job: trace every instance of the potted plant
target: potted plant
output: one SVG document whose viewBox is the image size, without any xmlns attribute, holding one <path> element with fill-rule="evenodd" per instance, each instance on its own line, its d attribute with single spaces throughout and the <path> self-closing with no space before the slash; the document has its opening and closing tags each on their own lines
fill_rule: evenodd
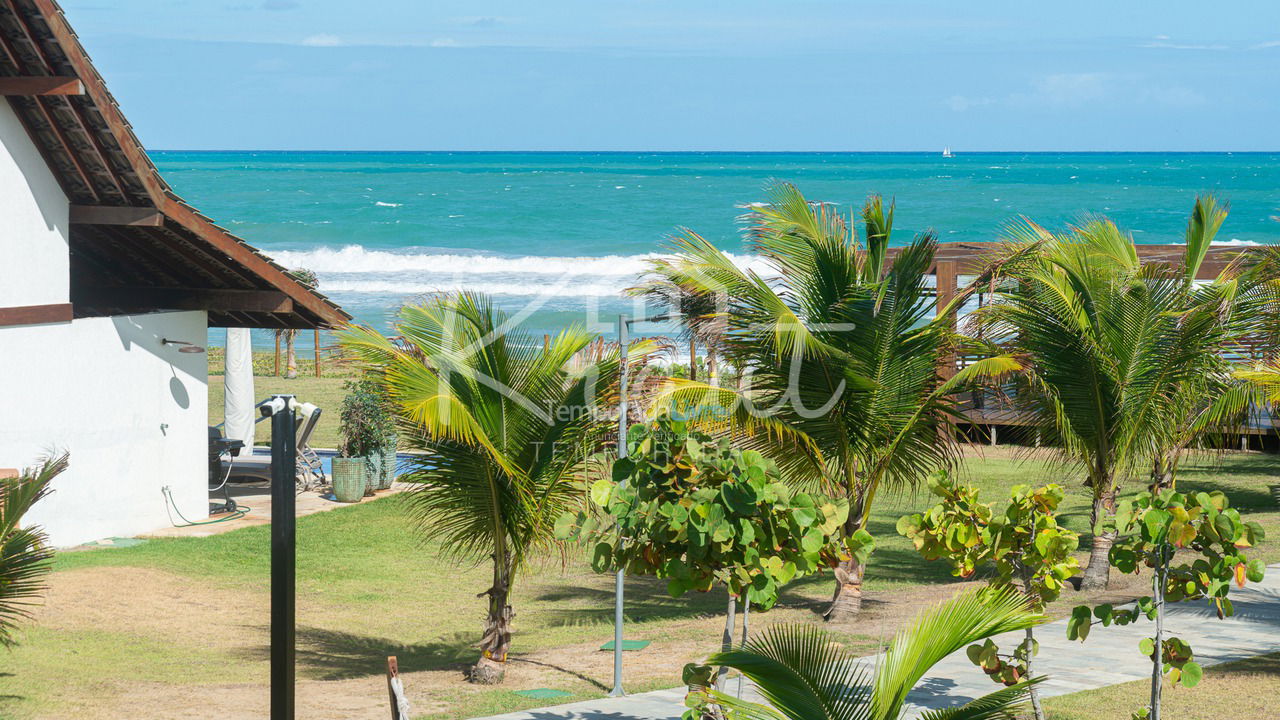
<svg viewBox="0 0 1280 720">
<path fill-rule="evenodd" d="M 397 452 L 397 437 L 393 432 L 385 437 L 383 459 L 381 467 L 381 472 L 379 480 L 378 489 L 389 489 L 396 477 Z"/>
<path fill-rule="evenodd" d="M 361 497 L 368 495 L 380 484 L 386 439 L 391 425 L 391 420 L 378 384 L 369 377 L 354 381 L 348 381 L 344 386 L 347 392 L 342 405 L 340 417 L 340 432 L 342 439 L 338 457 L 333 461 L 334 496 L 341 502 L 358 502 Z"/>
</svg>

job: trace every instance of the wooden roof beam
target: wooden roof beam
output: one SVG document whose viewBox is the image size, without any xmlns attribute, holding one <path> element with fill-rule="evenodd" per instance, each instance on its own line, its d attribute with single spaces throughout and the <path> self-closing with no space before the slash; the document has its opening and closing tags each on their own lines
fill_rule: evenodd
<svg viewBox="0 0 1280 720">
<path fill-rule="evenodd" d="M 153 207 L 78 205 L 70 205 L 70 223 L 75 224 L 125 226 L 141 226 L 160 227 L 164 225 L 165 214 Z"/>
<path fill-rule="evenodd" d="M 78 77 L 60 76 L 10 76 L 0 78 L 0 96 L 23 96 L 27 97 L 85 95 L 85 87 Z"/>
<path fill-rule="evenodd" d="M 192 288 L 174 288 L 72 285 L 72 304 L 79 305 L 132 309 L 159 310 L 198 310 L 227 312 L 290 313 L 295 312 L 293 302 L 284 292 L 255 290 Z"/>
</svg>

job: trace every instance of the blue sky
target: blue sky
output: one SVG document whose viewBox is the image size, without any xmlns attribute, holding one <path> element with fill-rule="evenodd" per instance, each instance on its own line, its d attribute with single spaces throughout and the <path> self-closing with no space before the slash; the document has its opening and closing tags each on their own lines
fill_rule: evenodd
<svg viewBox="0 0 1280 720">
<path fill-rule="evenodd" d="M 1040 150 L 1276 150 L 1280 103 L 1280 2 L 1064 2 L 913 0 L 874 3 L 851 0 L 364 0 L 62 0 L 67 15 L 145 144 L 152 149 L 649 150 Z"/>
</svg>

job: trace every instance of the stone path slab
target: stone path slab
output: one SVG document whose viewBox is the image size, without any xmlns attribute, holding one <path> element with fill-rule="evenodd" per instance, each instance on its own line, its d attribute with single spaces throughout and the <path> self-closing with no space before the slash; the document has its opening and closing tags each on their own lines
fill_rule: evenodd
<svg viewBox="0 0 1280 720">
<path fill-rule="evenodd" d="M 1206 666 L 1280 651 L 1280 564 L 1269 565 L 1265 580 L 1231 592 L 1235 616 L 1222 621 L 1201 601 L 1169 606 L 1166 622 L 1167 632 L 1189 642 L 1199 663 Z M 1035 662 L 1036 673 L 1050 676 L 1040 687 L 1043 698 L 1149 678 L 1149 665 L 1144 664 L 1137 648 L 1140 638 L 1153 634 L 1154 624 L 1144 620 L 1124 627 L 1094 627 L 1085 644 L 1066 640 L 1066 619 L 1040 626 L 1035 632 L 1041 648 Z M 675 720 L 683 713 L 684 687 L 612 698 L 608 697 L 494 716 L 482 720 Z M 960 651 L 938 663 L 909 696 L 904 720 L 914 719 L 924 710 L 962 704 L 998 688 Z M 1019 632 L 997 637 L 1000 645 L 1011 649 L 1024 635 Z M 874 665 L 878 656 L 870 656 L 859 661 Z"/>
</svg>

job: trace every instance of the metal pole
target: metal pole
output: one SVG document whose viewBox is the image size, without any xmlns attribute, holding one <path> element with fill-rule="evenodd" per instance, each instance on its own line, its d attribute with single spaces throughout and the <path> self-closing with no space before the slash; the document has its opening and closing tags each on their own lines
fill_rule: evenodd
<svg viewBox="0 0 1280 720">
<path fill-rule="evenodd" d="M 747 643 L 749 635 L 749 624 L 750 602 L 744 592 L 741 643 L 743 646 Z M 737 690 L 736 697 L 741 698 L 742 693 L 743 677 L 740 672 L 738 676 Z"/>
<path fill-rule="evenodd" d="M 272 438 L 271 449 L 272 463 L 271 587 L 270 720 L 293 720 L 295 713 L 294 703 L 295 655 L 296 503 L 295 489 L 296 477 L 296 422 L 291 395 L 275 395 L 274 400 L 283 400 L 272 416 Z"/>
<path fill-rule="evenodd" d="M 627 397 L 628 321 L 621 314 L 618 319 L 618 331 L 620 347 L 619 380 L 619 394 L 618 444 L 617 453 L 619 459 L 627 457 L 628 406 Z M 625 695 L 622 682 L 623 663 L 624 589 L 624 569 L 619 569 L 616 574 L 615 585 L 614 680 L 610 695 L 615 697 Z"/>
</svg>

